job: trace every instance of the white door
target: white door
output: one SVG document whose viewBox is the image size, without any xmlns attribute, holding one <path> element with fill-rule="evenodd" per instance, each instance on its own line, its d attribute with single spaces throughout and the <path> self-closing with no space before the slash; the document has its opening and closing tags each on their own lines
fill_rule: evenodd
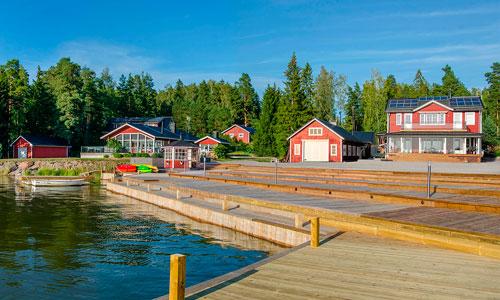
<svg viewBox="0 0 500 300">
<path fill-rule="evenodd" d="M 27 158 L 27 148 L 25 147 L 21 147 L 23 148 L 18 148 L 18 158 Z"/>
<path fill-rule="evenodd" d="M 329 140 L 303 140 L 303 161 L 329 161 Z"/>
<path fill-rule="evenodd" d="M 456 129 L 461 129 L 463 128 L 462 123 L 463 125 L 462 116 L 462 112 L 454 112 L 453 115 L 453 128 Z"/>
</svg>

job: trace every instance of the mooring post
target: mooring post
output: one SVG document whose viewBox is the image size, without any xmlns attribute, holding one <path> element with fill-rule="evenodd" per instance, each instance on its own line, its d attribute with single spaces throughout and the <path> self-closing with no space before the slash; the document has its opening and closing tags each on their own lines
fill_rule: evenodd
<svg viewBox="0 0 500 300">
<path fill-rule="evenodd" d="M 151 188 L 150 190 L 150 184 L 147 184 L 147 192 L 150 192 Z"/>
<path fill-rule="evenodd" d="M 303 219 L 301 214 L 296 214 L 295 217 L 295 227 L 298 228 L 302 228 L 303 226 Z"/>
<path fill-rule="evenodd" d="M 129 180 L 126 180 L 126 186 L 129 187 Z"/>
<path fill-rule="evenodd" d="M 224 211 L 228 211 L 229 209 L 229 203 L 227 199 L 227 196 L 224 196 L 222 203 L 222 210 Z"/>
<path fill-rule="evenodd" d="M 431 195 L 431 163 L 429 160 L 428 164 L 427 181 L 427 198 L 430 199 Z"/>
<path fill-rule="evenodd" d="M 204 176 L 206 176 L 206 156 L 204 156 L 203 159 L 203 168 Z"/>
<path fill-rule="evenodd" d="M 176 191 L 176 199 L 179 200 L 181 199 L 180 191 L 178 188 Z"/>
<path fill-rule="evenodd" d="M 278 182 L 278 161 L 276 158 L 275 163 L 275 184 L 279 183 Z"/>
<path fill-rule="evenodd" d="M 186 256 L 179 254 L 174 254 L 170 256 L 170 275 L 169 296 L 169 300 L 185 300 L 185 289 L 186 267 Z"/>
<path fill-rule="evenodd" d="M 319 230 L 320 228 L 319 217 L 315 217 L 311 219 L 311 225 L 310 223 L 311 229 L 311 237 L 310 244 L 312 248 L 317 248 L 319 245 Z"/>
</svg>

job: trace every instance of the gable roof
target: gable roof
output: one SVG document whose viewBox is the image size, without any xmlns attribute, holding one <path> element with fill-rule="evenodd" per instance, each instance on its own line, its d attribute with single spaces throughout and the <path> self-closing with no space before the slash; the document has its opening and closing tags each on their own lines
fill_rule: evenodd
<svg viewBox="0 0 500 300">
<path fill-rule="evenodd" d="M 223 139 L 217 138 L 212 136 L 208 136 L 208 135 L 195 141 L 194 143 L 198 144 L 200 142 L 206 139 L 210 139 L 218 143 L 223 144 L 230 144 L 229 142 Z"/>
<path fill-rule="evenodd" d="M 175 141 L 164 147 L 186 147 L 197 148 L 198 146 L 198 145 L 190 141 L 182 140 L 179 140 Z"/>
<path fill-rule="evenodd" d="M 146 134 L 155 138 L 162 139 L 170 139 L 177 140 L 181 138 L 178 135 L 167 130 L 164 130 L 163 133 L 162 133 L 160 128 L 146 125 L 138 123 L 126 123 L 121 126 L 109 132 L 101 137 L 100 139 L 103 139 L 109 136 L 127 126 L 134 128 Z"/>
<path fill-rule="evenodd" d="M 354 131 L 352 134 L 359 140 L 365 143 L 368 143 L 373 144 L 374 142 L 375 137 L 375 133 L 373 132 L 358 131 Z"/>
<path fill-rule="evenodd" d="M 439 102 L 435 100 L 430 100 L 432 101 L 429 101 L 416 108 L 413 109 L 413 111 L 417 111 L 423 108 L 432 104 L 435 104 L 449 110 L 451 110 L 453 111 L 454 109 L 445 104 L 441 102 Z"/>
<path fill-rule="evenodd" d="M 253 134 L 255 133 L 255 129 L 251 127 L 246 126 L 242 125 L 234 124 L 225 130 L 221 132 L 223 134 L 231 129 L 236 126 L 241 128 L 251 134 Z"/>
<path fill-rule="evenodd" d="M 11 143 L 11 146 L 21 138 L 22 138 L 28 142 L 33 146 L 50 146 L 65 147 L 69 147 L 68 143 L 64 140 L 65 139 L 42 136 L 27 134 L 25 134 L 20 136 Z"/>
<path fill-rule="evenodd" d="M 477 96 L 458 97 L 438 96 L 433 96 L 431 97 L 412 98 L 400 99 L 389 99 L 386 108 L 386 112 L 411 112 L 416 109 L 418 109 L 426 105 L 430 102 L 446 107 L 451 110 L 459 111 L 483 110 L 483 105 L 481 97 Z"/>
<path fill-rule="evenodd" d="M 359 143 L 364 143 L 364 142 L 360 140 L 350 133 L 341 127 L 333 124 L 327 121 L 315 118 L 313 118 L 303 126 L 288 137 L 288 140 L 304 129 L 308 126 L 313 122 L 316 121 L 318 122 L 331 131 L 336 134 L 342 139 L 346 141 L 349 141 Z"/>
</svg>

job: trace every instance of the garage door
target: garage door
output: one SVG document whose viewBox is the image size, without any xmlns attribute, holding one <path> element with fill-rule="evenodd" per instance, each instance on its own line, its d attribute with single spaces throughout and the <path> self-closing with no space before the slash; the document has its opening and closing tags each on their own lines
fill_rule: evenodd
<svg viewBox="0 0 500 300">
<path fill-rule="evenodd" d="M 303 140 L 303 161 L 329 161 L 329 151 L 328 153 L 329 145 L 329 140 Z"/>
</svg>

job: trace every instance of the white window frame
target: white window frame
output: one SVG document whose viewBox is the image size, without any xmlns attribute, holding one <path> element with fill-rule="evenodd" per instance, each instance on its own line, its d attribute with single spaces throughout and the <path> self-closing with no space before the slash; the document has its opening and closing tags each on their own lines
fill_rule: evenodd
<svg viewBox="0 0 500 300">
<path fill-rule="evenodd" d="M 310 127 L 308 130 L 308 135 L 311 136 L 322 136 L 323 134 L 323 128 L 321 127 Z"/>
<path fill-rule="evenodd" d="M 475 125 L 475 113 L 473 112 L 465 112 L 465 124 L 468 125 Z"/>
<path fill-rule="evenodd" d="M 234 133 L 230 133 L 229 136 L 230 138 L 234 138 Z"/>
<path fill-rule="evenodd" d="M 401 113 L 397 113 L 396 116 L 396 125 L 400 126 L 402 123 L 402 115 Z"/>
<path fill-rule="evenodd" d="M 301 144 L 294 144 L 294 155 L 300 155 L 301 153 Z"/>
<path fill-rule="evenodd" d="M 420 125 L 445 125 L 446 121 L 446 115 L 447 114 L 438 112 L 439 113 L 434 112 L 432 113 L 420 113 L 419 122 L 420 120 Z M 434 115 L 436 116 L 434 120 L 432 120 L 430 116 L 432 116 Z M 441 121 L 439 116 L 442 116 Z"/>
<path fill-rule="evenodd" d="M 244 137 L 244 133 L 239 133 L 238 136 L 239 138 L 243 138 Z"/>
<path fill-rule="evenodd" d="M 338 154 L 337 149 L 338 151 L 337 147 L 337 144 L 331 144 L 330 147 L 330 155 L 333 156 L 337 156 L 337 152 Z"/>
<path fill-rule="evenodd" d="M 403 116 L 403 123 L 404 128 L 409 129 L 413 128 L 412 127 L 413 118 L 413 114 L 411 113 L 405 113 Z M 407 117 L 409 117 L 408 120 L 410 122 L 406 122 Z"/>
</svg>

